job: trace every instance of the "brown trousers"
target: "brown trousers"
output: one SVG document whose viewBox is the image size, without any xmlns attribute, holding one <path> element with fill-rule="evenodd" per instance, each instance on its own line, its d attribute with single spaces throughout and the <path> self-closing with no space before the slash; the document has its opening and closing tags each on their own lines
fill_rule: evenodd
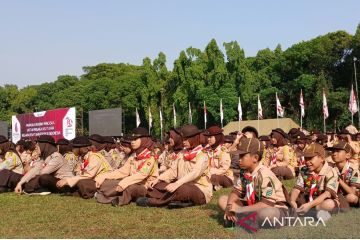
<svg viewBox="0 0 360 240">
<path fill-rule="evenodd" d="M 124 191 L 120 193 L 116 191 L 116 187 L 117 187 L 120 180 L 105 180 L 98 191 L 96 196 L 97 202 L 105 204 L 109 204 L 113 200 L 117 198 L 119 199 L 119 204 L 120 206 L 129 204 L 132 201 L 136 201 L 137 198 L 146 196 L 146 191 L 147 191 L 144 185 L 142 184 L 134 184 L 127 187 Z"/>
<path fill-rule="evenodd" d="M 0 187 L 7 188 L 11 190 L 14 190 L 16 186 L 23 176 L 24 175 L 19 174 L 7 169 L 5 169 L 0 171 Z"/>
<path fill-rule="evenodd" d="M 231 179 L 224 175 L 220 175 L 212 174 L 210 180 L 213 186 L 221 186 L 227 188 L 233 186 L 233 181 Z"/>
<path fill-rule="evenodd" d="M 165 187 L 169 184 L 165 182 L 160 182 L 155 185 L 153 189 L 149 189 L 147 195 L 149 198 L 149 205 L 156 207 L 162 207 L 167 205 L 171 202 L 176 201 L 187 202 L 192 201 L 196 205 L 201 205 L 206 204 L 206 199 L 203 193 L 198 187 L 191 183 L 186 183 L 182 185 L 176 190 L 172 193 L 165 191 Z"/>
<path fill-rule="evenodd" d="M 285 179 L 283 180 L 288 180 L 294 178 L 294 177 L 290 169 L 291 168 L 289 168 L 285 166 L 281 166 L 279 167 L 275 167 L 271 169 L 272 171 L 279 179 L 280 180 Z"/>
<path fill-rule="evenodd" d="M 345 197 L 341 197 L 344 199 L 342 201 L 340 197 L 339 199 L 340 205 L 336 202 L 338 201 L 334 201 L 336 207 L 330 212 L 333 214 L 339 213 L 339 212 L 341 209 L 341 207 L 344 211 L 346 208 L 346 204 L 347 206 L 349 205 L 344 198 Z M 303 192 L 301 192 L 298 197 L 296 201 L 297 206 L 299 207 L 304 204 L 308 202 L 309 202 L 309 196 Z M 345 201 L 346 203 L 343 202 Z"/>
<path fill-rule="evenodd" d="M 56 184 L 60 179 L 57 178 L 50 174 L 44 174 L 39 176 L 39 184 L 41 187 L 42 188 L 46 189 L 53 193 L 57 193 L 61 191 L 59 189 L 56 185 Z"/>
<path fill-rule="evenodd" d="M 76 185 L 78 192 L 80 196 L 81 197 L 85 199 L 93 198 L 95 193 L 96 193 L 97 189 L 96 188 L 95 181 L 92 179 L 83 179 L 79 181 L 78 182 Z"/>
</svg>

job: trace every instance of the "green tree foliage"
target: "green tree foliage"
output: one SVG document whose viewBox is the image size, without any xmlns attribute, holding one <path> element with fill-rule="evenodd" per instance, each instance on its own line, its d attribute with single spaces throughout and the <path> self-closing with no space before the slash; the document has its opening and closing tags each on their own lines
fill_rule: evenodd
<svg viewBox="0 0 360 240">
<path fill-rule="evenodd" d="M 220 124 L 219 103 L 222 98 L 224 113 L 224 124 L 237 120 L 237 109 L 238 97 L 241 98 L 244 119 L 257 119 L 257 97 L 259 93 L 262 102 L 265 118 L 276 118 L 275 93 L 277 92 L 281 102 L 285 109 L 285 116 L 300 122 L 299 94 L 302 89 L 304 95 L 306 111 L 304 126 L 309 129 L 314 128 L 322 129 L 322 94 L 323 88 L 327 95 L 330 116 L 327 121 L 328 129 L 341 128 L 350 123 L 351 116 L 347 108 L 351 84 L 354 84 L 354 57 L 360 58 L 360 23 L 354 36 L 342 31 L 335 32 L 297 43 L 285 50 L 279 45 L 273 50 L 268 48 L 260 50 L 254 57 L 246 57 L 244 51 L 236 41 L 223 43 L 224 51 L 220 49 L 215 39 L 211 40 L 203 50 L 191 47 L 181 51 L 171 70 L 167 69 L 166 55 L 161 51 L 155 59 L 144 58 L 141 67 L 122 63 L 118 64 L 101 63 L 95 66 L 83 66 L 84 73 L 81 77 L 62 75 L 52 82 L 20 89 L 14 85 L 7 85 L 0 87 L 0 119 L 10 122 L 11 115 L 35 111 L 74 106 L 84 111 L 85 128 L 87 128 L 87 111 L 108 108 L 123 107 L 125 115 L 125 132 L 130 131 L 135 125 L 135 108 L 139 109 L 142 126 L 148 127 L 149 116 L 148 112 L 150 107 L 153 120 L 152 133 L 159 137 L 160 133 L 159 109 L 163 110 L 164 130 L 173 127 L 173 104 L 177 114 L 177 127 L 189 122 L 188 109 L 190 102 L 191 106 L 193 123 L 204 128 L 203 115 L 203 102 L 206 101 L 208 116 L 208 126 Z M 360 69 L 359 60 L 356 67 Z"/>
</svg>

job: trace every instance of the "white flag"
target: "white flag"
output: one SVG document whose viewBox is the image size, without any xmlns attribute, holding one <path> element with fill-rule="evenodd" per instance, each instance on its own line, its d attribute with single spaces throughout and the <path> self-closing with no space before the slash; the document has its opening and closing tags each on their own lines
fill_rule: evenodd
<svg viewBox="0 0 360 240">
<path fill-rule="evenodd" d="M 174 128 L 176 128 L 176 113 L 175 106 L 173 103 L 173 112 L 174 124 Z"/>
<path fill-rule="evenodd" d="M 207 113 L 206 104 L 204 100 L 204 122 L 205 124 L 204 125 L 206 130 L 207 117 Z"/>
<path fill-rule="evenodd" d="M 223 115 L 223 110 L 222 99 L 220 99 L 220 113 L 221 127 L 223 123 L 224 113 Z"/>
<path fill-rule="evenodd" d="M 325 119 L 327 119 L 329 116 L 328 108 L 327 103 L 326 94 L 325 96 L 325 91 L 323 91 L 323 114 Z"/>
<path fill-rule="evenodd" d="M 263 113 L 261 104 L 260 99 L 258 94 L 258 117 L 259 119 L 263 119 Z"/>
<path fill-rule="evenodd" d="M 152 128 L 152 120 L 153 122 L 151 111 L 149 106 L 149 131 L 150 133 L 150 129 Z"/>
<path fill-rule="evenodd" d="M 189 103 L 189 123 L 192 124 L 192 114 L 190 101 Z"/>
<path fill-rule="evenodd" d="M 141 123 L 139 114 L 137 108 L 136 109 L 136 127 L 139 127 L 140 123 Z"/>
<path fill-rule="evenodd" d="M 304 117 L 305 115 L 305 109 L 302 90 L 301 88 L 300 99 L 300 103 L 299 103 L 301 110 L 301 117 Z"/>
<path fill-rule="evenodd" d="M 239 96 L 238 109 L 238 117 L 239 121 L 242 121 L 242 110 L 240 98 Z"/>
<path fill-rule="evenodd" d="M 353 84 L 352 86 L 350 95 L 349 106 L 349 110 L 353 116 L 358 110 L 357 107 L 357 102 L 355 94 L 353 87 Z"/>
<path fill-rule="evenodd" d="M 162 131 L 163 128 L 163 120 L 161 108 L 160 108 L 159 112 L 160 116 L 160 127 Z"/>
<path fill-rule="evenodd" d="M 277 116 L 279 117 L 283 117 L 284 115 L 284 110 L 281 105 L 280 101 L 277 95 L 277 92 L 276 95 L 276 102 Z"/>
</svg>

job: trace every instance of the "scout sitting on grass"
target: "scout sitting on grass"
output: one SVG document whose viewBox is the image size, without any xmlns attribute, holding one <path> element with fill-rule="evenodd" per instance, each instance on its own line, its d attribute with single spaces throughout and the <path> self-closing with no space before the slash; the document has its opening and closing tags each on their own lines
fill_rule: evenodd
<svg viewBox="0 0 360 240">
<path fill-rule="evenodd" d="M 313 143 L 304 149 L 305 164 L 307 165 L 300 169 L 300 173 L 296 180 L 296 184 L 291 193 L 290 201 L 293 208 L 297 209 L 297 213 L 300 215 L 304 215 L 308 213 L 310 209 L 315 208 L 319 216 L 320 210 L 331 212 L 337 212 L 339 204 L 337 193 L 339 183 L 338 180 L 338 175 L 335 169 L 329 166 L 325 159 L 325 151 L 322 145 L 317 143 Z M 325 213 L 327 217 L 330 217 L 329 213 Z"/>
<path fill-rule="evenodd" d="M 256 138 L 241 138 L 240 142 L 235 153 L 240 154 L 240 176 L 235 184 L 233 189 L 229 196 L 220 196 L 218 203 L 220 208 L 225 211 L 225 223 L 233 222 L 237 222 L 244 213 L 256 212 L 257 220 L 258 224 L 263 223 L 265 219 L 269 219 L 272 223 L 274 218 L 280 219 L 289 215 L 285 196 L 281 182 L 276 177 L 274 173 L 268 168 L 260 164 L 262 154 L 264 147 L 262 143 Z"/>
<path fill-rule="evenodd" d="M 338 192 L 339 196 L 344 196 L 347 202 L 350 206 L 354 206 L 359 207 L 360 204 L 359 199 L 360 180 L 359 175 L 360 175 L 359 170 L 351 161 L 353 152 L 352 147 L 348 143 L 344 141 L 340 141 L 332 147 L 328 148 L 332 153 L 332 158 L 335 163 L 335 169 L 338 173 L 339 177 L 339 188 Z M 340 208 L 346 207 L 347 204 L 344 204 L 343 201 L 340 201 Z"/>
</svg>

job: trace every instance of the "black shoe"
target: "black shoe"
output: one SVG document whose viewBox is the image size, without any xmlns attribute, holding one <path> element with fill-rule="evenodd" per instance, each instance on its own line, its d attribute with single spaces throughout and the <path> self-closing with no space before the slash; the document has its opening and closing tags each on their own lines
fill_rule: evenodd
<svg viewBox="0 0 360 240">
<path fill-rule="evenodd" d="M 111 205 L 114 207 L 118 207 L 119 205 L 119 198 L 117 197 L 115 198 L 111 201 Z"/>
<path fill-rule="evenodd" d="M 145 197 L 141 197 L 136 200 L 136 204 L 137 206 L 146 207 L 150 207 L 149 204 L 149 198 Z"/>
<path fill-rule="evenodd" d="M 12 191 L 8 188 L 4 187 L 0 187 L 0 193 L 4 193 Z"/>
<path fill-rule="evenodd" d="M 188 202 L 174 201 L 176 202 L 172 202 L 168 205 L 168 209 L 176 209 L 188 207 L 194 206 L 194 203 L 190 201 Z"/>
<path fill-rule="evenodd" d="M 235 223 L 232 221 L 225 219 L 224 220 L 223 224 L 224 228 L 231 228 L 235 227 Z"/>
</svg>

